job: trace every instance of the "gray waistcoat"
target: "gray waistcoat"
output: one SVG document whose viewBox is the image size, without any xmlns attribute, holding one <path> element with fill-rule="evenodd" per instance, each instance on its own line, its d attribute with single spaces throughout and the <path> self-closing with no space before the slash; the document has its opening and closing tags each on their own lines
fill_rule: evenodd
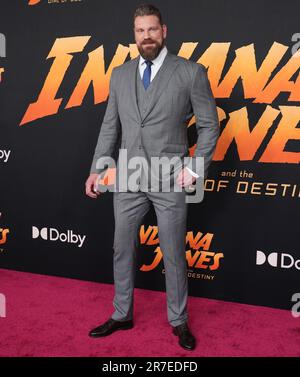
<svg viewBox="0 0 300 377">
<path fill-rule="evenodd" d="M 136 88 L 137 98 L 138 108 L 141 115 L 142 115 L 147 112 L 147 108 L 152 98 L 156 88 L 156 86 L 158 86 L 160 81 L 159 78 L 161 70 L 161 66 L 160 68 L 151 82 L 146 91 L 145 89 L 140 75 L 139 68 L 137 65 L 136 76 Z"/>
</svg>

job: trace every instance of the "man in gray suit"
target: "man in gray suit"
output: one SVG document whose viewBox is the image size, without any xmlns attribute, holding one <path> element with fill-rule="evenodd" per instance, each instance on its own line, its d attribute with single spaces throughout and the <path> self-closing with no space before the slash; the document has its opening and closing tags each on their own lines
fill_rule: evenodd
<svg viewBox="0 0 300 377">
<path fill-rule="evenodd" d="M 115 223 L 114 244 L 114 272 L 115 294 L 113 302 L 115 310 L 111 317 L 103 324 L 90 331 L 90 337 L 100 337 L 108 335 L 119 329 L 129 329 L 133 327 L 133 302 L 136 254 L 139 228 L 152 203 L 156 213 L 160 245 L 163 255 L 165 270 L 167 301 L 167 315 L 174 334 L 179 337 L 179 344 L 184 348 L 190 350 L 195 348 L 196 341 L 188 326 L 187 300 L 188 296 L 188 281 L 185 249 L 186 245 L 186 225 L 187 207 L 185 187 L 192 184 L 198 177 L 205 178 L 214 152 L 219 134 L 219 125 L 216 106 L 204 66 L 170 53 L 165 44 L 167 29 L 157 8 L 149 4 L 143 4 L 136 9 L 134 16 L 134 33 L 136 43 L 140 56 L 114 68 L 111 75 L 108 102 L 94 155 L 89 177 L 86 182 L 86 195 L 96 199 L 100 193 L 97 189 L 100 174 L 106 171 L 109 161 L 114 155 L 121 135 L 121 149 L 127 152 L 128 160 L 138 157 L 148 162 L 154 157 L 179 157 L 181 160 L 189 154 L 187 134 L 187 122 L 195 114 L 198 137 L 194 156 L 181 166 L 177 164 L 172 171 L 173 177 L 172 189 L 175 185 L 184 188 L 180 191 L 151 190 L 152 181 L 149 186 L 149 172 L 143 168 L 139 170 L 138 189 L 116 190 L 113 195 Z M 166 177 L 150 167 L 150 174 L 156 183 L 163 183 Z M 204 157 L 204 167 L 196 163 L 196 157 Z M 117 172 L 124 171 L 118 158 Z"/>
</svg>

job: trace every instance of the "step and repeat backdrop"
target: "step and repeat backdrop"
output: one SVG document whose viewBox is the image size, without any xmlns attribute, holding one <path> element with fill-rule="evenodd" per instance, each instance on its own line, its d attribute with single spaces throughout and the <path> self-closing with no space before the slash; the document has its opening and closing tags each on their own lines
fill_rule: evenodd
<svg viewBox="0 0 300 377">
<path fill-rule="evenodd" d="M 153 1 L 161 11 L 168 30 L 166 45 L 171 52 L 205 65 L 218 108 L 221 132 L 205 187 L 204 202 L 189 205 L 186 251 L 190 295 L 288 309 L 292 307 L 294 294 L 299 291 L 300 261 L 299 233 L 300 195 L 300 80 L 299 76 L 300 56 L 297 51 L 300 46 L 299 5 L 298 1 L 250 1 L 201 0 L 171 1 Z M 106 193 L 95 201 L 85 195 L 85 186 L 107 102 L 110 75 L 113 68 L 138 55 L 133 33 L 133 12 L 140 3 L 136 1 L 64 0 L 5 0 L 0 6 L 0 267 L 17 270 L 109 283 L 113 283 L 113 239 L 114 225 L 112 193 Z M 152 208 L 141 227 L 135 287 L 165 291 L 163 252 L 160 248 L 155 214 Z M 187 126 L 191 156 L 195 147 L 195 121 L 193 117 Z"/>
</svg>

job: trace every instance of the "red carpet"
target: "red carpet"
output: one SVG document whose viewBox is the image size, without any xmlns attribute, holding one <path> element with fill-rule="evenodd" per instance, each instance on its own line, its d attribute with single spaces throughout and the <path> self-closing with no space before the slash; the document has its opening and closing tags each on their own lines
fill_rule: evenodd
<svg viewBox="0 0 300 377">
<path fill-rule="evenodd" d="M 135 289 L 135 327 L 130 330 L 116 332 L 108 337 L 92 339 L 87 336 L 89 330 L 108 319 L 113 311 L 112 301 L 114 292 L 114 285 L 89 282 L 0 269 L 0 292 L 6 296 L 7 311 L 5 318 L 0 318 L 0 356 L 159 356 L 163 357 L 200 356 L 300 356 L 300 319 L 295 319 L 289 311 L 226 302 L 208 299 L 189 297 L 189 325 L 197 339 L 197 348 L 192 351 L 185 351 L 178 344 L 178 338 L 171 333 L 171 328 L 167 321 L 166 312 L 166 293 L 162 292 Z"/>
</svg>

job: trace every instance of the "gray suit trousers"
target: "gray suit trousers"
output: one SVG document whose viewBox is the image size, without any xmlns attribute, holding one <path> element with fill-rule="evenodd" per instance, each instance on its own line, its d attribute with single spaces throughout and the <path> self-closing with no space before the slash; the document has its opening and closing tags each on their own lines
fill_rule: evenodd
<svg viewBox="0 0 300 377">
<path fill-rule="evenodd" d="M 187 306 L 188 292 L 187 265 L 185 252 L 186 244 L 186 234 L 187 204 L 185 200 L 185 190 L 181 192 L 145 192 L 141 191 L 133 192 L 114 192 L 113 197 L 115 224 L 113 265 L 114 269 L 114 275 L 115 293 L 113 303 L 115 310 L 111 318 L 120 321 L 133 319 L 134 286 L 136 269 L 136 254 L 139 243 L 139 230 L 145 216 L 153 204 L 157 219 L 158 231 L 160 247 L 162 252 L 165 271 L 167 302 L 167 315 L 170 325 L 176 326 L 188 320 Z"/>
</svg>

